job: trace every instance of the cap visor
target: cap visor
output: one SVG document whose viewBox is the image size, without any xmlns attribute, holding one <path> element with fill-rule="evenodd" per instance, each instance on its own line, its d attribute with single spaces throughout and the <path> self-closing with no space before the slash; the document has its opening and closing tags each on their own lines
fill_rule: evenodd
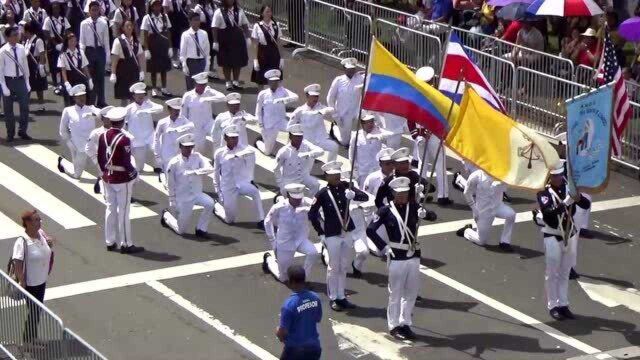
<svg viewBox="0 0 640 360">
<path fill-rule="evenodd" d="M 291 135 L 298 136 L 303 136 L 304 133 L 302 132 L 290 132 Z"/>
<path fill-rule="evenodd" d="M 79 92 L 73 95 L 74 96 L 79 96 L 88 94 L 85 92 L 87 91 L 82 91 L 84 92 Z"/>
<path fill-rule="evenodd" d="M 239 133 L 229 133 L 225 134 L 225 136 L 230 137 L 239 137 Z"/>
<path fill-rule="evenodd" d="M 182 143 L 179 145 L 185 146 L 192 147 L 190 146 L 195 146 L 195 142 L 184 142 L 186 143 Z"/>
<path fill-rule="evenodd" d="M 356 65 L 352 64 L 346 64 L 345 63 L 344 68 L 349 69 L 357 68 L 356 67 Z"/>
<path fill-rule="evenodd" d="M 342 172 L 341 170 L 337 170 L 333 169 L 334 170 L 329 170 L 325 171 L 325 173 L 330 175 L 341 174 Z"/>
<path fill-rule="evenodd" d="M 410 157 L 403 157 L 401 158 L 396 159 L 393 161 L 397 162 L 401 162 L 410 161 Z"/>
<path fill-rule="evenodd" d="M 302 199 L 304 197 L 304 193 L 289 193 L 289 196 L 294 199 Z"/>
<path fill-rule="evenodd" d="M 269 77 L 268 80 L 271 81 L 278 81 L 281 79 L 278 77 Z"/>
<path fill-rule="evenodd" d="M 553 169 L 555 170 L 551 170 L 550 173 L 552 175 L 563 175 L 564 173 L 564 169 Z"/>
<path fill-rule="evenodd" d="M 309 91 L 307 94 L 310 96 L 319 96 L 320 94 L 320 92 L 314 91 Z"/>
<path fill-rule="evenodd" d="M 411 189 L 408 187 L 402 187 L 398 188 L 392 190 L 397 193 L 402 192 L 407 192 Z"/>
<path fill-rule="evenodd" d="M 231 100 L 226 102 L 228 103 L 226 104 L 239 104 L 241 103 L 240 100 Z"/>
</svg>

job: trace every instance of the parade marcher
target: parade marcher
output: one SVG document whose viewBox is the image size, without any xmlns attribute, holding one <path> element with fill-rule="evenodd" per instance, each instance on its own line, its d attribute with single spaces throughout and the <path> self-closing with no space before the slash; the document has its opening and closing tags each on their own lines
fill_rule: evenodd
<svg viewBox="0 0 640 360">
<path fill-rule="evenodd" d="M 246 123 L 256 123 L 257 119 L 252 115 L 241 109 L 241 94 L 237 93 L 230 93 L 226 95 L 226 102 L 228 111 L 219 114 L 215 118 L 211 132 L 214 153 L 219 147 L 223 146 L 223 129 L 230 125 L 237 125 L 239 132 L 239 145 L 244 147 L 248 145 L 248 139 L 246 127 Z"/>
<path fill-rule="evenodd" d="M 393 192 L 393 198 L 388 205 L 378 209 L 376 219 L 367 227 L 367 235 L 388 258 L 388 287 L 389 295 L 387 311 L 387 319 L 390 335 L 399 340 L 413 340 L 416 336 L 411 329 L 412 321 L 412 314 L 420 286 L 420 264 L 421 252 L 417 236 L 419 218 L 427 217 L 427 211 L 412 200 L 410 192 L 412 188 L 410 179 L 406 177 L 396 177 L 389 184 Z M 389 243 L 382 239 L 376 231 L 383 225 L 386 229 Z"/>
<path fill-rule="evenodd" d="M 241 69 L 248 65 L 248 48 L 251 44 L 250 35 L 248 28 L 249 22 L 244 11 L 239 6 L 237 0 L 223 0 L 220 8 L 217 9 L 214 15 L 212 25 L 214 42 L 212 46 L 218 53 L 217 61 L 219 66 L 222 68 L 227 90 L 240 89 L 241 87 L 239 81 Z"/>
<path fill-rule="evenodd" d="M 190 27 L 188 15 L 191 4 L 191 0 L 163 0 L 162 4 L 165 12 L 169 17 L 170 22 L 172 26 L 171 37 L 171 42 L 174 55 L 177 59 L 182 42 L 182 33 Z M 180 68 L 181 66 L 182 60 L 176 60 L 174 63 L 174 68 Z"/>
<path fill-rule="evenodd" d="M 112 31 L 113 38 L 117 38 L 123 33 L 123 29 L 124 23 L 128 20 L 132 21 L 134 28 L 134 32 L 137 32 L 138 23 L 139 19 L 139 15 L 137 10 L 135 6 L 133 6 L 133 0 L 121 0 L 120 5 L 114 12 L 110 23 Z"/>
<path fill-rule="evenodd" d="M 179 235 L 185 234 L 189 228 L 194 206 L 199 205 L 203 207 L 195 229 L 195 236 L 208 239 L 208 226 L 214 206 L 214 200 L 208 195 L 203 192 L 202 176 L 213 173 L 214 169 L 206 158 L 193 150 L 195 144 L 193 134 L 187 133 L 178 138 L 180 153 L 169 161 L 166 172 L 169 197 L 169 207 L 176 213 L 175 217 L 168 209 L 163 210 L 161 221 L 162 225 L 170 228 Z"/>
<path fill-rule="evenodd" d="M 66 17 L 69 21 L 71 25 L 71 31 L 75 34 L 79 34 L 81 30 L 80 28 L 81 24 L 84 18 L 83 8 L 82 4 L 83 0 L 68 0 L 66 2 Z M 89 0 L 84 0 L 85 1 L 91 1 Z"/>
<path fill-rule="evenodd" d="M 170 34 L 171 24 L 167 15 L 163 13 L 161 0 L 152 0 L 150 3 L 150 13 L 143 17 L 141 29 L 143 32 L 144 40 L 146 48 L 145 52 L 146 64 L 146 71 L 150 73 L 152 85 L 152 97 L 157 97 L 160 93 L 167 98 L 173 95 L 167 90 L 167 72 L 171 70 L 171 59 L 173 55 L 173 51 L 170 41 Z M 161 88 L 157 86 L 157 75 L 160 74 L 161 84 Z"/>
<path fill-rule="evenodd" d="M 79 179 L 84 171 L 87 155 L 85 151 L 86 144 L 92 131 L 96 128 L 95 120 L 97 109 L 92 106 L 86 105 L 86 90 L 84 84 L 78 84 L 71 89 L 70 93 L 74 100 L 75 105 L 64 108 L 62 114 L 59 126 L 59 133 L 60 137 L 66 144 L 70 153 L 73 166 L 73 169 L 67 169 L 62 162 L 63 158 L 59 155 L 57 166 L 59 171 L 75 178 Z"/>
<path fill-rule="evenodd" d="M 339 147 L 338 144 L 331 140 L 327 133 L 324 122 L 324 117 L 333 115 L 334 109 L 319 103 L 319 98 L 321 87 L 319 84 L 312 84 L 305 87 L 304 90 L 306 97 L 306 103 L 297 108 L 292 114 L 289 124 L 294 124 L 298 123 L 302 125 L 307 140 L 317 146 L 327 151 L 328 155 L 327 157 L 328 161 L 336 161 Z"/>
<path fill-rule="evenodd" d="M 126 108 L 126 115 L 125 119 L 128 132 L 133 136 L 131 143 L 131 151 L 135 160 L 136 168 L 138 172 L 142 171 L 146 162 L 147 153 L 152 150 L 154 139 L 154 124 L 152 114 L 161 112 L 164 108 L 160 105 L 152 102 L 147 98 L 146 86 L 143 82 L 139 82 L 132 85 L 129 89 L 133 100 Z M 159 173 L 161 164 L 155 164 L 154 169 Z"/>
<path fill-rule="evenodd" d="M 27 7 L 24 0 L 4 0 L 2 5 L 5 11 L 10 10 L 14 14 L 16 23 L 17 23 L 23 20 L 25 12 Z"/>
<path fill-rule="evenodd" d="M 353 128 L 354 120 L 358 118 L 362 88 L 364 81 L 364 74 L 356 70 L 357 62 L 356 58 L 348 58 L 341 61 L 345 74 L 335 78 L 332 83 L 327 95 L 327 105 L 335 109 L 334 119 L 339 131 L 339 135 L 335 133 L 333 123 L 329 133 L 335 139 L 339 141 L 341 145 L 348 146 L 348 142 Z"/>
<path fill-rule="evenodd" d="M 126 109 L 119 107 L 114 107 L 106 115 L 111 123 L 111 127 L 103 133 L 98 144 L 98 161 L 102 174 L 105 191 L 106 208 L 105 215 L 105 240 L 108 251 L 115 251 L 118 245 L 122 254 L 130 254 L 144 251 L 144 248 L 133 245 L 131 234 L 131 226 L 129 212 L 131 204 L 131 197 L 133 185 L 138 175 L 137 171 L 131 162 L 131 140 L 122 129 L 124 125 L 124 119 L 126 115 Z"/>
<path fill-rule="evenodd" d="M 265 231 L 270 247 L 274 251 L 274 257 L 268 252 L 264 254 L 263 263 L 263 269 L 266 273 L 270 272 L 275 278 L 284 283 L 288 282 L 287 270 L 293 263 L 295 253 L 299 252 L 306 255 L 304 266 L 305 273 L 310 274 L 313 266 L 318 262 L 320 255 L 309 238 L 308 214 L 312 199 L 304 197 L 305 184 L 291 183 L 285 186 L 285 194 L 288 198 L 282 198 L 271 207 L 265 219 Z"/>
<path fill-rule="evenodd" d="M 113 0 L 96 0 L 99 4 L 100 8 L 99 15 L 106 18 L 108 24 L 110 19 L 113 12 L 117 8 Z M 86 15 L 90 17 L 90 5 L 92 1 L 86 1 L 83 9 Z"/>
<path fill-rule="evenodd" d="M 29 68 L 26 50 L 23 45 L 18 42 L 18 28 L 11 27 L 4 30 L 5 38 L 8 42 L 0 48 L 0 84 L 2 91 L 3 106 L 5 113 L 5 123 L 7 131 L 7 142 L 13 142 L 15 135 L 15 124 L 16 120 L 14 116 L 13 104 L 16 100 L 19 105 L 20 114 L 18 136 L 25 140 L 33 139 L 27 134 L 28 126 L 29 98 L 30 87 L 29 82 Z"/>
<path fill-rule="evenodd" d="M 111 127 L 110 121 L 106 116 L 109 110 L 113 109 L 113 106 L 108 106 L 99 110 L 98 116 L 101 120 L 103 125 L 91 131 L 89 137 L 85 146 L 85 152 L 87 156 L 92 162 L 95 165 L 98 172 L 98 176 L 96 181 L 94 185 L 94 193 L 98 194 L 101 193 L 101 188 L 100 184 L 102 176 L 102 173 L 98 161 L 97 153 L 98 151 L 98 145 L 100 138 L 105 131 Z"/>
<path fill-rule="evenodd" d="M 209 135 L 213 127 L 214 122 L 212 102 L 221 102 L 226 99 L 225 95 L 207 85 L 208 81 L 208 72 L 201 72 L 192 76 L 192 79 L 195 83 L 195 87 L 183 95 L 182 102 L 182 115 L 193 123 L 195 127 L 194 132 L 196 145 L 195 150 L 200 153 L 205 153 L 206 143 L 206 136 Z"/>
<path fill-rule="evenodd" d="M 300 124 L 293 124 L 288 126 L 287 130 L 289 133 L 289 143 L 278 150 L 276 157 L 276 167 L 273 169 L 276 181 L 282 195 L 286 196 L 286 185 L 293 183 L 300 183 L 307 187 L 311 196 L 315 195 L 319 189 L 320 184 L 317 178 L 313 177 L 310 173 L 315 159 L 323 154 L 323 150 L 303 138 L 304 134 L 304 130 Z"/>
<path fill-rule="evenodd" d="M 569 310 L 568 287 L 570 270 L 576 264 L 577 250 L 577 243 L 579 236 L 579 229 L 575 221 L 576 207 L 586 209 L 590 207 L 590 201 L 579 193 L 577 199 L 570 196 L 564 174 L 564 165 L 559 163 L 551 172 L 549 183 L 543 191 L 538 192 L 537 198 L 544 225 L 541 230 L 544 240 L 546 262 L 545 277 L 545 287 L 547 299 L 547 307 L 551 316 L 556 320 L 573 319 L 575 315 Z"/>
<path fill-rule="evenodd" d="M 408 124 L 406 119 L 400 116 L 394 114 L 386 113 L 374 113 L 379 117 L 379 121 L 380 127 L 391 133 L 387 138 L 386 142 L 389 147 L 395 148 L 399 148 L 402 140 L 402 135 L 409 132 Z"/>
<path fill-rule="evenodd" d="M 189 21 L 190 27 L 182 33 L 179 51 L 179 58 L 182 65 L 182 70 L 185 76 L 186 86 L 186 90 L 192 90 L 194 86 L 193 76 L 206 71 L 208 80 L 208 70 L 210 62 L 210 51 L 211 45 L 209 41 L 207 33 L 201 29 L 200 16 L 194 12 L 189 12 Z"/>
<path fill-rule="evenodd" d="M 280 85 L 282 72 L 277 69 L 272 69 L 265 72 L 265 76 L 268 81 L 269 88 L 260 91 L 257 97 L 255 114 L 261 129 L 261 135 L 256 142 L 256 147 L 266 155 L 272 155 L 277 139 L 278 132 L 286 130 L 287 123 L 286 104 L 298 101 L 298 95 Z"/>
<path fill-rule="evenodd" d="M 48 89 L 48 86 L 45 67 L 46 59 L 45 45 L 43 40 L 36 34 L 40 32 L 34 22 L 29 22 L 24 25 L 24 45 L 28 60 L 29 74 L 29 82 L 31 90 L 36 93 L 40 107 L 37 111 L 42 112 L 45 110 L 44 103 L 44 91 Z"/>
<path fill-rule="evenodd" d="M 327 249 L 329 256 L 329 261 L 327 269 L 327 285 L 328 295 L 331 301 L 331 308 L 335 311 L 340 311 L 356 307 L 348 301 L 345 295 L 346 277 L 348 271 L 351 267 L 354 256 L 354 248 L 352 232 L 356 227 L 349 215 L 349 201 L 365 201 L 369 198 L 367 194 L 355 188 L 351 189 L 347 182 L 341 181 L 341 162 L 329 162 L 321 167 L 325 174 L 327 185 L 316 193 L 314 201 L 309 212 L 309 218 L 321 241 Z M 321 209 L 324 216 L 324 221 L 320 214 Z"/>
<path fill-rule="evenodd" d="M 62 51 L 64 39 L 71 26 L 68 20 L 62 15 L 61 8 L 61 4 L 57 2 L 53 2 L 51 5 L 51 15 L 44 20 L 43 28 L 45 37 L 47 40 L 47 57 L 49 60 L 49 71 L 51 75 L 52 84 L 55 88 L 54 92 L 58 96 L 61 92 L 61 88 L 58 86 L 63 83 L 59 77 L 60 71 L 57 65 L 58 63 L 58 59 Z"/>
<path fill-rule="evenodd" d="M 216 7 L 213 0 L 197 0 L 197 3 L 193 9 L 194 12 L 200 14 L 200 20 L 201 24 L 205 24 L 202 27 L 208 35 L 209 42 L 211 45 L 214 43 L 213 34 L 213 30 L 211 26 L 215 12 Z M 216 67 L 216 61 L 217 51 L 210 45 L 210 58 L 209 67 L 204 70 L 209 72 L 209 78 L 214 80 L 218 78 Z"/>
<path fill-rule="evenodd" d="M 386 177 L 392 174 L 394 170 L 394 162 L 391 157 L 395 150 L 387 147 L 382 149 L 378 152 L 376 156 L 379 165 L 379 169 L 369 174 L 364 181 L 362 185 L 362 189 L 367 193 L 375 196 Z"/>
<path fill-rule="evenodd" d="M 513 252 L 513 248 L 510 244 L 512 235 L 513 227 L 515 223 L 516 214 L 514 210 L 503 202 L 503 194 L 507 186 L 506 184 L 493 178 L 482 169 L 478 169 L 473 172 L 467 180 L 464 192 L 464 196 L 468 204 L 472 210 L 477 229 L 473 229 L 471 224 L 465 226 L 457 231 L 457 235 L 463 237 L 472 242 L 483 247 L 490 241 L 493 226 L 493 222 L 495 218 L 505 219 L 505 222 L 499 244 L 500 249 L 506 252 Z"/>
<path fill-rule="evenodd" d="M 375 116 L 370 115 L 363 115 L 360 120 L 361 128 L 356 132 L 352 133 L 349 145 L 349 159 L 354 165 L 354 171 L 358 174 L 357 183 L 363 186 L 368 175 L 379 169 L 379 161 L 370 154 L 378 154 L 386 146 L 384 142 L 389 133 L 385 130 L 379 128 L 375 123 Z"/>
<path fill-rule="evenodd" d="M 130 96 L 129 89 L 134 83 L 144 81 L 145 76 L 142 68 L 142 64 L 144 60 L 143 49 L 134 31 L 134 23 L 130 20 L 126 20 L 123 25 L 122 34 L 118 38 L 114 40 L 111 52 L 112 56 L 110 81 L 114 84 L 114 96 L 121 101 L 121 105 L 125 105 Z"/>
<path fill-rule="evenodd" d="M 85 89 L 89 89 L 93 85 L 93 81 L 90 75 L 88 67 L 89 63 L 85 54 L 78 46 L 78 41 L 74 33 L 68 33 L 63 43 L 62 52 L 58 59 L 57 65 L 60 70 L 64 86 L 63 92 L 65 105 L 68 106 L 72 105 L 72 100 L 69 94 L 72 87 L 79 84 L 85 85 Z"/>
<path fill-rule="evenodd" d="M 227 224 L 233 224 L 236 220 L 238 213 L 238 203 L 239 197 L 244 195 L 249 196 L 252 200 L 257 213 L 258 220 L 257 228 L 264 229 L 264 210 L 259 190 L 253 182 L 253 176 L 255 165 L 255 155 L 250 148 L 238 146 L 239 128 L 235 125 L 231 125 L 224 129 L 224 138 L 226 146 L 217 150 L 214 156 L 214 189 L 218 196 L 218 200 L 215 204 L 214 213 Z"/>
<path fill-rule="evenodd" d="M 87 58 L 92 81 L 94 85 L 95 99 L 91 97 L 89 103 L 101 108 L 107 106 L 105 98 L 105 84 L 104 77 L 107 65 L 111 63 L 109 30 L 106 18 L 100 16 L 100 5 L 98 1 L 92 0 L 89 5 L 89 17 L 82 21 L 80 25 L 79 41 L 81 50 L 83 51 Z"/>
<path fill-rule="evenodd" d="M 263 74 L 268 70 L 273 69 L 279 69 L 283 71 L 284 60 L 281 56 L 279 48 L 279 40 L 281 35 L 281 31 L 276 21 L 273 20 L 273 14 L 271 6 L 267 5 L 263 5 L 260 10 L 260 21 L 255 23 L 250 37 L 255 41 L 257 49 L 255 57 L 253 61 L 253 70 L 251 76 L 251 80 L 255 83 L 261 86 L 267 84 L 267 80 Z"/>
<path fill-rule="evenodd" d="M 165 102 L 170 115 L 158 121 L 154 135 L 154 143 L 153 147 L 156 164 L 161 167 L 165 174 L 170 160 L 180 154 L 180 149 L 177 139 L 187 133 L 192 133 L 194 128 L 193 123 L 180 114 L 182 106 L 182 98 L 173 98 Z"/>
<path fill-rule="evenodd" d="M 33 34 L 37 35 L 38 37 L 42 37 L 42 33 L 44 22 L 47 17 L 47 11 L 41 7 L 40 0 L 30 0 L 31 7 L 27 9 L 24 13 L 22 20 L 25 24 L 25 25 L 31 23 L 34 30 Z"/>
</svg>

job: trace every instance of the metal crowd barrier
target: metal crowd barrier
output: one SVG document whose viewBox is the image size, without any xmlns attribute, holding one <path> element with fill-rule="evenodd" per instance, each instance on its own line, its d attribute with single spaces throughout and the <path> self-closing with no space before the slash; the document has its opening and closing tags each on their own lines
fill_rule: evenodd
<svg viewBox="0 0 640 360">
<path fill-rule="evenodd" d="M 16 283 L 4 272 L 0 270 L 0 342 L 2 349 L 14 358 L 23 359 L 34 359 L 51 360 L 62 359 L 95 360 L 107 360 L 103 356 L 79 337 L 64 327 L 63 321 L 49 309 Z"/>
<path fill-rule="evenodd" d="M 597 72 L 593 67 L 589 67 L 581 64 L 576 67 L 575 72 L 575 82 L 592 87 L 596 87 L 597 85 L 595 80 L 595 76 Z"/>
<path fill-rule="evenodd" d="M 380 18 L 375 21 L 375 26 L 374 26 L 376 38 L 384 44 L 392 53 L 398 59 L 410 68 L 414 70 L 427 65 L 433 67 L 436 73 L 439 74 L 442 68 L 442 44 L 439 38 L 433 35 L 427 34 L 411 28 L 396 25 L 389 21 Z"/>
<path fill-rule="evenodd" d="M 513 62 L 504 59 L 476 49 L 471 48 L 467 48 L 478 66 L 481 70 L 500 98 L 508 113 L 515 117 L 516 101 L 515 86 L 517 79 L 516 67 Z"/>
<path fill-rule="evenodd" d="M 633 115 L 623 135 L 622 142 L 622 153 L 615 159 L 620 162 L 635 169 L 639 169 L 640 161 L 640 104 L 632 101 L 631 106 L 633 110 Z"/>
</svg>

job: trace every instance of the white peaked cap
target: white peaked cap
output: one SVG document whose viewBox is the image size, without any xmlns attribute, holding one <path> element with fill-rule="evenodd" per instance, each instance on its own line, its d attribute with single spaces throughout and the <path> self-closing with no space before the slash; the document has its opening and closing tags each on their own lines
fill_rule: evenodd
<svg viewBox="0 0 640 360">
<path fill-rule="evenodd" d="M 375 120 L 375 116 L 371 114 L 365 114 L 361 117 L 361 121 L 370 121 Z"/>
<path fill-rule="evenodd" d="M 352 57 L 353 58 L 347 58 L 342 60 L 341 63 L 342 66 L 347 69 L 356 68 L 357 64 L 357 59 Z"/>
<path fill-rule="evenodd" d="M 110 105 L 105 107 L 101 109 L 100 108 L 99 114 L 100 116 L 105 117 L 110 110 L 114 108 L 115 107 Z"/>
<path fill-rule="evenodd" d="M 391 159 L 395 161 L 395 162 L 399 162 L 410 161 L 410 152 L 408 148 L 404 147 L 402 147 L 394 152 L 391 156 Z"/>
<path fill-rule="evenodd" d="M 123 107 L 114 107 L 106 113 L 106 117 L 112 122 L 124 121 L 123 120 L 127 113 L 127 110 Z"/>
<path fill-rule="evenodd" d="M 208 81 L 208 72 L 202 72 L 192 76 L 192 79 L 198 84 L 206 84 Z"/>
<path fill-rule="evenodd" d="M 277 69 L 272 69 L 265 72 L 264 77 L 269 80 L 280 80 L 281 76 L 281 71 Z"/>
<path fill-rule="evenodd" d="M 426 82 L 428 82 L 432 80 L 435 74 L 435 72 L 433 68 L 429 66 L 419 68 L 416 72 L 416 77 L 420 80 Z"/>
<path fill-rule="evenodd" d="M 392 154 L 396 151 L 392 148 L 383 148 L 377 153 L 377 157 L 378 161 L 387 161 L 391 160 Z"/>
<path fill-rule="evenodd" d="M 310 84 L 304 88 L 304 92 L 308 95 L 313 96 L 320 96 L 321 86 L 320 84 Z"/>
<path fill-rule="evenodd" d="M 328 162 L 324 164 L 321 168 L 321 170 L 327 174 L 341 174 L 341 171 L 342 163 L 337 161 L 331 161 L 333 162 Z"/>
<path fill-rule="evenodd" d="M 195 142 L 193 134 L 189 133 L 188 133 L 181 136 L 177 139 L 178 143 L 183 146 L 194 146 L 195 144 Z"/>
<path fill-rule="evenodd" d="M 561 159 L 561 160 L 554 165 L 550 171 L 550 174 L 553 175 L 563 175 L 565 171 L 565 161 Z"/>
<path fill-rule="evenodd" d="M 397 177 L 389 182 L 389 186 L 396 192 L 405 192 L 410 190 L 410 182 L 409 178 L 405 177 Z"/>
<path fill-rule="evenodd" d="M 304 133 L 302 125 L 295 123 L 297 124 L 292 124 L 287 127 L 287 131 L 291 134 L 294 135 L 303 136 Z"/>
<path fill-rule="evenodd" d="M 142 82 L 139 82 L 135 83 L 129 87 L 129 92 L 136 94 L 146 94 L 146 84 Z"/>
<path fill-rule="evenodd" d="M 285 186 L 285 190 L 291 198 L 298 199 L 300 199 L 304 197 L 304 191 L 305 187 L 303 184 L 295 183 L 291 183 L 286 185 Z"/>
<path fill-rule="evenodd" d="M 230 137 L 238 137 L 239 135 L 239 129 L 237 125 L 230 125 L 226 127 L 225 127 L 223 131 L 225 136 Z"/>
<path fill-rule="evenodd" d="M 171 99 L 166 101 L 165 104 L 169 107 L 176 110 L 180 110 L 182 106 L 182 98 L 173 98 Z"/>
<path fill-rule="evenodd" d="M 72 96 L 76 96 L 85 95 L 86 93 L 86 88 L 84 84 L 80 84 L 73 86 L 70 91 L 70 95 Z"/>
<path fill-rule="evenodd" d="M 241 102 L 241 97 L 242 97 L 240 93 L 234 92 L 235 93 L 230 93 L 226 95 L 226 102 L 229 104 L 240 104 Z"/>
</svg>

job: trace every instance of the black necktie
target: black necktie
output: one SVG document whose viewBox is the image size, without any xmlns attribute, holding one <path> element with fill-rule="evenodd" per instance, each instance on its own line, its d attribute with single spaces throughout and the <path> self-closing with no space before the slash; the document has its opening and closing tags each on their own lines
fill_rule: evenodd
<svg viewBox="0 0 640 360">
<path fill-rule="evenodd" d="M 16 77 L 20 76 L 20 73 L 18 64 L 17 49 L 14 45 L 13 48 L 12 46 L 15 62 L 14 60 L 15 66 L 15 75 Z"/>
<path fill-rule="evenodd" d="M 201 56 L 200 51 L 198 36 L 198 31 L 195 31 L 194 35 L 197 55 L 199 57 Z"/>
<path fill-rule="evenodd" d="M 99 47 L 99 43 L 98 39 L 97 32 L 96 20 L 94 19 L 92 24 L 93 28 L 94 48 L 95 47 Z"/>
</svg>

